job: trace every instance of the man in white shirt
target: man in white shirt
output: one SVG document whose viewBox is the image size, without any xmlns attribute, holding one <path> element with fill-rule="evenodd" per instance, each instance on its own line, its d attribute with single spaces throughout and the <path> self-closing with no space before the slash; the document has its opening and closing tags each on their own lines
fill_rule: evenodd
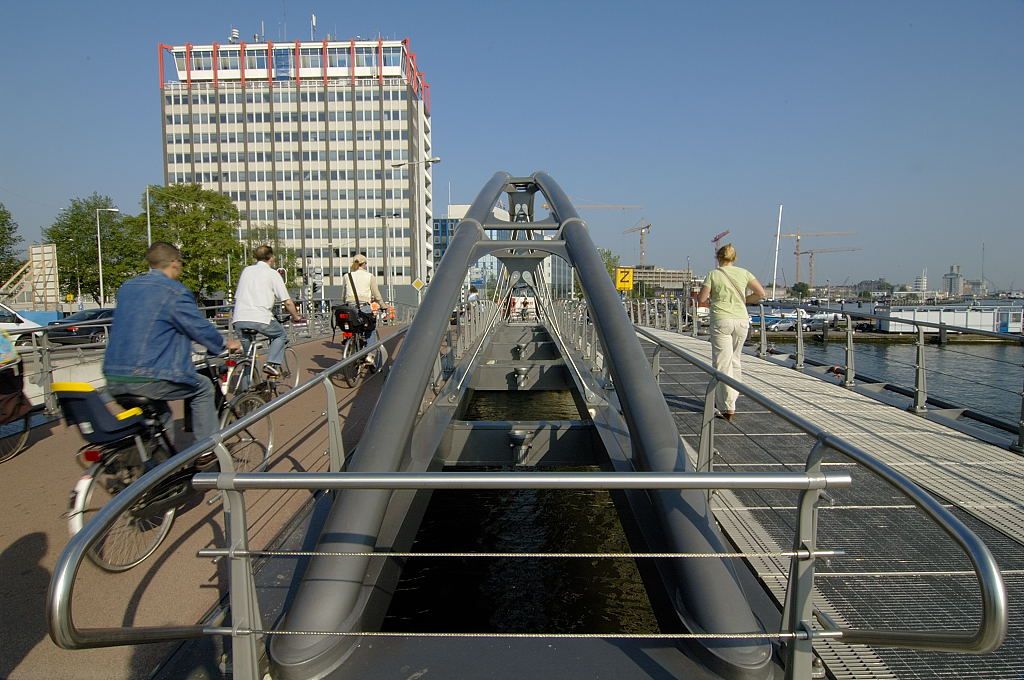
<svg viewBox="0 0 1024 680">
<path fill-rule="evenodd" d="M 342 300 L 344 303 L 359 304 L 362 313 L 372 316 L 373 312 L 371 302 L 382 304 L 383 300 L 378 287 L 375 276 L 366 268 L 367 260 L 366 255 L 358 254 L 351 258 L 350 271 L 342 278 L 343 292 Z M 375 328 L 367 338 L 367 344 L 373 344 L 378 339 Z M 366 359 L 367 363 L 375 363 L 376 359 L 372 353 Z"/>
<path fill-rule="evenodd" d="M 301 322 L 301 317 L 285 286 L 282 278 L 275 268 L 275 256 L 270 245 L 261 245 L 254 250 L 256 262 L 243 270 L 236 289 L 236 297 L 232 322 L 236 331 L 247 329 L 255 330 L 270 340 L 269 355 L 263 370 L 271 376 L 280 375 L 280 365 L 284 357 L 287 338 L 285 330 L 272 313 L 273 305 L 279 300 L 295 322 Z M 243 346 L 246 340 L 242 336 Z"/>
</svg>

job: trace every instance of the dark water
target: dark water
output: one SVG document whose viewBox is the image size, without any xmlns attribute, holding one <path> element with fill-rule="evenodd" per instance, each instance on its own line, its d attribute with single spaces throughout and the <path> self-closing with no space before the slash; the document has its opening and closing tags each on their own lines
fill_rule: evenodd
<svg viewBox="0 0 1024 680">
<path fill-rule="evenodd" d="M 570 420 L 583 418 L 574 400 L 571 392 L 567 390 L 551 390 L 549 391 L 478 391 L 473 394 L 461 419 L 470 421 L 485 420 Z"/>
<path fill-rule="evenodd" d="M 616 558 L 485 558 L 415 558 L 408 560 L 385 622 L 385 630 L 412 632 L 658 632 L 658 627 L 633 559 Z M 549 553 L 587 552 L 622 553 L 630 549 L 608 491 L 572 490 L 468 491 L 435 491 L 412 551 L 426 552 Z M 476 392 L 466 410 L 465 420 L 560 420 L 581 418 L 571 391 L 544 391 L 540 392 Z"/>
<path fill-rule="evenodd" d="M 1004 344 L 952 344 L 942 347 L 928 344 L 925 349 L 925 364 L 929 396 L 943 399 L 1014 422 L 1018 420 L 1021 410 L 1020 392 L 1024 386 L 1024 347 Z M 909 344 L 863 343 L 855 346 L 855 367 L 857 372 L 912 388 L 915 378 L 916 346 Z M 825 345 L 818 342 L 805 342 L 805 356 L 837 365 L 845 365 L 845 341 L 839 340 Z M 775 343 L 776 350 L 796 354 L 796 343 Z"/>
</svg>

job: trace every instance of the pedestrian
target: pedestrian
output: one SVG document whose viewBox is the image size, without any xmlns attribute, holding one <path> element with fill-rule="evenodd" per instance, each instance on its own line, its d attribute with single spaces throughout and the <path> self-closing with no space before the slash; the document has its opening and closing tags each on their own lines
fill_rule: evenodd
<svg viewBox="0 0 1024 680">
<path fill-rule="evenodd" d="M 735 265 L 736 251 L 732 244 L 727 244 L 717 249 L 716 258 L 719 266 L 706 276 L 699 295 L 699 302 L 702 306 L 710 301 L 710 335 L 714 368 L 738 381 L 742 379 L 741 361 L 742 347 L 749 330 L 749 317 L 745 304 L 755 304 L 765 297 L 765 290 L 751 272 Z M 716 403 L 719 408 L 721 417 L 728 421 L 733 420 L 738 391 L 719 381 L 716 391 Z"/>
<path fill-rule="evenodd" d="M 479 302 L 480 296 L 478 290 L 475 286 L 470 286 L 469 290 L 469 294 L 467 298 L 467 302 L 471 304 L 475 304 Z"/>
</svg>

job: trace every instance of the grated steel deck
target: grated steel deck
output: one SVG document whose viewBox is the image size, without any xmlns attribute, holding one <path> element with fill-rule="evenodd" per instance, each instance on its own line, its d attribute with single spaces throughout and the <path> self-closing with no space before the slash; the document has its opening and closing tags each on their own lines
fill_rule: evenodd
<svg viewBox="0 0 1024 680">
<path fill-rule="evenodd" d="M 837 678 L 1024 678 L 1024 625 L 1017 613 L 1018 598 L 1024 594 L 1024 477 L 1020 456 L 809 375 L 746 355 L 743 361 L 743 381 L 785 407 L 869 452 L 899 470 L 948 505 L 989 547 L 1002 569 L 1010 601 L 1010 631 L 1002 648 L 993 654 L 978 656 L 847 645 L 831 639 L 815 645 L 831 675 Z M 846 555 L 817 562 L 816 606 L 848 627 L 973 629 L 980 616 L 979 593 L 969 562 L 955 544 L 902 494 L 847 459 L 832 454 L 825 465 L 851 473 L 854 483 L 849 489 L 828 490 L 819 512 L 818 547 L 844 550 Z M 814 440 L 776 416 L 741 398 L 733 422 L 716 421 L 716 470 L 747 471 L 801 469 Z M 717 519 L 738 549 L 774 551 L 791 547 L 798 495 L 783 491 L 718 492 L 714 500 Z M 697 448 L 707 375 L 676 356 L 661 352 L 662 388 L 684 441 Z M 781 607 L 789 562 L 764 557 L 749 563 Z M 705 341 L 665 331 L 651 332 L 710 363 L 710 345 Z M 644 343 L 650 356 L 654 345 Z"/>
</svg>

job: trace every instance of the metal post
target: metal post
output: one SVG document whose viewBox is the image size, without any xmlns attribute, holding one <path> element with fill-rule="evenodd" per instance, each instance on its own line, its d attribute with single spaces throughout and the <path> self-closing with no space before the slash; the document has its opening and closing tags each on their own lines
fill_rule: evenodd
<svg viewBox="0 0 1024 680">
<path fill-rule="evenodd" d="M 802 371 L 804 367 L 804 348 L 803 325 L 803 320 L 800 314 L 800 307 L 797 310 L 796 324 L 797 334 L 797 354 L 796 361 L 793 368 L 797 370 Z"/>
<path fill-rule="evenodd" d="M 699 318 L 697 312 L 698 308 L 698 304 L 696 299 L 692 299 L 692 310 L 693 310 L 691 318 L 691 334 L 694 338 L 698 337 L 699 331 Z"/>
<path fill-rule="evenodd" d="M 329 472 L 341 472 L 343 468 L 345 457 L 340 419 L 335 391 L 331 380 L 323 380 L 326 393 L 326 415 L 328 424 L 329 464 Z"/>
<path fill-rule="evenodd" d="M 947 330 L 944 323 L 943 325 L 940 321 L 939 327 L 938 342 L 939 346 L 944 346 L 948 344 L 948 337 Z"/>
<path fill-rule="evenodd" d="M 806 557 L 797 554 L 792 557 L 784 611 L 783 624 L 788 632 L 803 633 L 806 637 L 787 641 L 786 650 L 786 679 L 811 678 L 814 659 L 813 646 L 813 584 L 815 569 L 816 531 L 817 521 L 817 503 L 820 496 L 820 489 L 810 489 L 801 493 L 798 520 L 797 534 L 794 538 L 793 550 L 798 553 L 805 551 Z M 805 470 L 808 474 L 821 475 L 821 461 L 825 447 L 819 440 L 809 454 Z"/>
<path fill-rule="evenodd" d="M 852 317 L 846 314 L 846 336 L 845 361 L 846 365 L 845 370 L 844 386 L 848 388 L 853 387 L 855 383 L 854 331 L 852 321 Z"/>
<path fill-rule="evenodd" d="M 683 328 L 684 312 L 682 302 L 678 297 L 676 301 L 677 319 L 677 333 L 682 334 L 683 332 Z"/>
<path fill-rule="evenodd" d="M 1024 388 L 1022 388 L 1021 395 L 1021 406 L 1018 425 L 1018 439 L 1016 443 L 1009 448 L 1014 451 L 1020 453 L 1024 453 Z"/>
<path fill-rule="evenodd" d="M 759 323 L 759 336 L 760 334 L 758 356 L 763 359 L 768 355 L 767 333 L 767 326 L 765 316 L 765 308 L 763 304 L 759 305 L 760 312 Z"/>
<path fill-rule="evenodd" d="M 918 414 L 923 413 L 927 410 L 926 404 L 927 398 L 927 389 L 925 367 L 925 351 L 924 328 L 918 325 L 917 351 L 916 357 L 914 401 L 910 410 Z"/>
<path fill-rule="evenodd" d="M 714 425 L 716 405 L 716 391 L 718 380 L 713 375 L 709 381 L 705 394 L 705 401 L 698 448 L 698 457 L 696 467 L 698 473 L 711 472 L 711 464 L 714 448 Z"/>
<path fill-rule="evenodd" d="M 658 344 L 655 348 L 652 363 L 652 370 L 656 383 L 660 384 L 660 376 L 662 371 L 660 363 L 662 345 Z"/>
<path fill-rule="evenodd" d="M 38 355 L 40 363 L 40 368 L 45 409 L 47 414 L 55 414 L 59 413 L 59 405 L 52 388 L 53 379 L 52 346 L 47 333 L 42 333 L 40 337 L 40 344 L 38 347 Z"/>
<path fill-rule="evenodd" d="M 262 628 L 252 567 L 252 559 L 248 553 L 248 541 L 244 500 L 242 492 L 234 490 L 224 490 L 224 502 L 228 543 L 231 553 L 229 557 L 229 590 L 232 630 L 232 665 L 233 677 L 250 680 L 258 680 L 261 676 L 259 666 L 258 635 L 248 631 Z"/>
</svg>

